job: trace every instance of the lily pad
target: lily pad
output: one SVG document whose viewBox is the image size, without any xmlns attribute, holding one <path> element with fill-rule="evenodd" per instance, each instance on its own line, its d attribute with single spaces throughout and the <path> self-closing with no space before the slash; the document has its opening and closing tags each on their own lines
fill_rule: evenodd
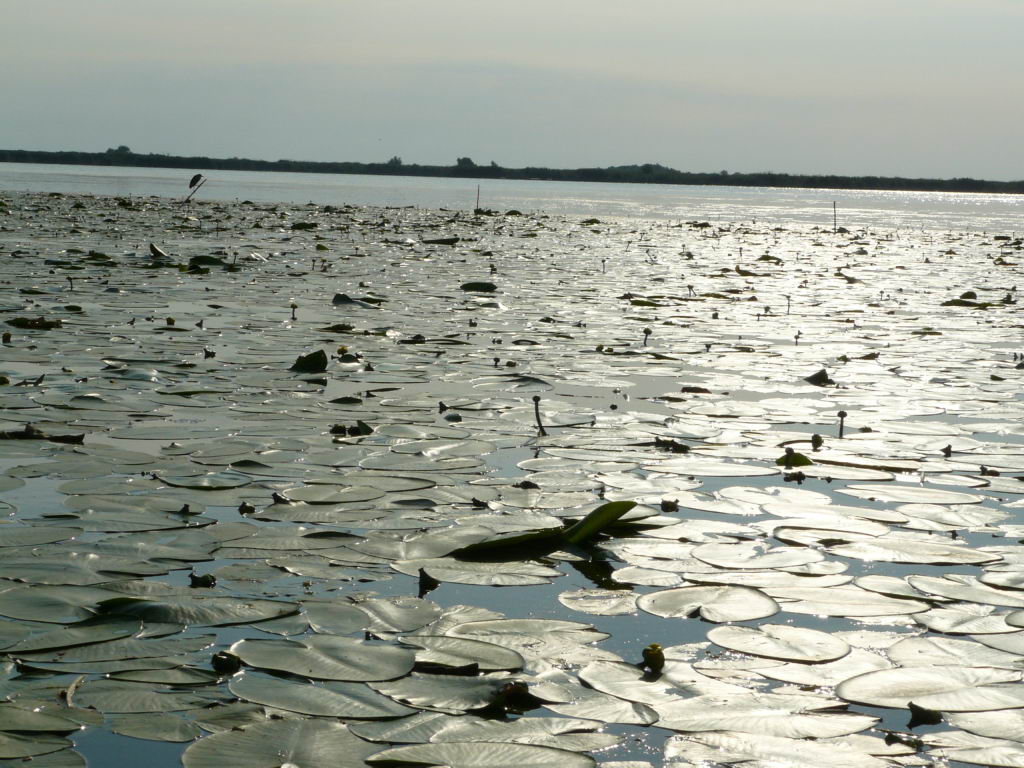
<svg viewBox="0 0 1024 768">
<path fill-rule="evenodd" d="M 778 612 L 779 606 L 774 600 L 758 590 L 746 587 L 722 586 L 688 586 L 643 595 L 637 601 L 637 606 L 646 612 L 665 617 L 686 618 L 699 617 L 707 621 L 718 623 L 736 621 L 745 621 L 768 617 Z"/>
<path fill-rule="evenodd" d="M 708 639 L 728 649 L 761 657 L 808 663 L 820 663 L 837 660 L 850 652 L 850 646 L 842 640 L 820 631 L 786 625 L 763 624 L 758 627 L 724 626 L 714 628 L 708 632 Z M 721 730 L 737 730 L 734 728 L 724 728 Z"/>
<path fill-rule="evenodd" d="M 513 765 L 523 768 L 547 768 L 555 764 L 569 768 L 590 768 L 596 764 L 593 758 L 583 754 L 555 748 L 522 744 L 487 742 L 456 742 L 448 743 L 408 745 L 385 750 L 369 758 L 370 765 L 394 765 L 447 766 L 451 768 L 482 768 L 486 766 Z"/>
<path fill-rule="evenodd" d="M 186 749 L 181 759 L 184 768 L 280 768 L 291 765 L 307 768 L 364 768 L 366 759 L 380 748 L 356 737 L 342 724 L 325 720 L 277 720 L 219 733 L 200 739 Z"/>
<path fill-rule="evenodd" d="M 373 691 L 363 683 L 334 683 L 321 685 L 247 673 L 232 679 L 228 689 L 241 699 L 283 710 L 321 717 L 365 719 L 392 718 L 411 714 L 415 711 Z"/>
<path fill-rule="evenodd" d="M 316 635 L 297 640 L 241 640 L 231 646 L 231 652 L 240 657 L 244 663 L 257 668 L 281 671 L 321 680 L 337 680 L 354 682 L 387 680 L 404 676 L 414 667 L 414 654 L 408 650 L 389 646 L 368 644 L 355 639 L 326 635 Z"/>
</svg>

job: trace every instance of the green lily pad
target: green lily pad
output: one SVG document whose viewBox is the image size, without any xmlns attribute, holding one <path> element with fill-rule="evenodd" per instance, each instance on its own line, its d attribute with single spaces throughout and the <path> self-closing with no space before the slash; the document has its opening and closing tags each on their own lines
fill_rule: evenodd
<svg viewBox="0 0 1024 768">
<path fill-rule="evenodd" d="M 362 683 L 333 683 L 321 685 L 247 673 L 230 680 L 229 690 L 241 699 L 283 710 L 321 717 L 365 719 L 392 718 L 408 715 L 416 711 L 397 703 L 391 699 L 375 692 Z"/>
<path fill-rule="evenodd" d="M 414 666 L 414 654 L 409 650 L 390 646 L 369 644 L 355 639 L 325 635 L 315 635 L 298 640 L 241 640 L 231 646 L 231 652 L 240 657 L 244 663 L 257 668 L 282 671 L 321 680 L 362 681 L 390 680 L 407 674 Z"/>
<path fill-rule="evenodd" d="M 590 768 L 596 764 L 592 757 L 578 753 L 555 748 L 521 744 L 488 742 L 456 742 L 454 743 L 420 744 L 397 747 L 385 750 L 367 759 L 371 765 L 392 765 L 447 766 L 451 768 L 482 768 L 486 766 L 513 765 L 523 768 L 547 768 L 556 764 L 565 768 Z"/>
<path fill-rule="evenodd" d="M 353 736 L 343 724 L 324 720 L 278 720 L 249 726 L 239 730 L 230 730 L 204 737 L 188 747 L 181 758 L 184 768 L 281 768 L 292 765 L 304 768 L 365 768 L 364 760 L 381 748 Z"/>
<path fill-rule="evenodd" d="M 724 586 L 689 586 L 646 594 L 637 599 L 637 606 L 648 613 L 664 617 L 687 618 L 699 616 L 707 621 L 718 623 L 736 621 L 745 621 L 768 617 L 778 612 L 780 608 L 776 601 L 758 590 L 746 587 Z"/>
</svg>

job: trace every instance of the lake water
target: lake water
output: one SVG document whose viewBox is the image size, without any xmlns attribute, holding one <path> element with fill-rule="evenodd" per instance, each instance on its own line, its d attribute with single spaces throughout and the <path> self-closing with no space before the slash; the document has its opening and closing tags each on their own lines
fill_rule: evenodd
<svg viewBox="0 0 1024 768">
<path fill-rule="evenodd" d="M 514 209 L 555 214 L 669 220 L 753 221 L 781 226 L 792 223 L 833 226 L 833 201 L 836 205 L 838 225 L 853 229 L 992 231 L 1010 234 L 1024 228 L 1024 195 L 964 193 L 625 184 L 413 177 L 236 171 L 208 171 L 208 181 L 198 193 L 197 200 L 246 200 L 269 202 L 403 206 L 471 210 L 475 205 L 479 186 L 480 206 L 497 210 Z M 2 163 L 0 167 L 0 190 L 131 196 L 186 197 L 192 171 L 175 169 Z"/>
<path fill-rule="evenodd" d="M 652 481 L 659 497 L 678 497 L 699 474 L 699 493 L 740 501 L 723 509 L 681 506 L 680 520 L 710 526 L 711 536 L 690 532 L 686 546 L 747 541 L 828 553 L 795 574 L 896 579 L 975 576 L 978 565 L 896 553 L 887 560 L 841 550 L 843 531 L 777 535 L 761 502 L 861 507 L 866 521 L 892 510 L 882 491 L 938 503 L 908 504 L 906 525 L 885 534 L 894 543 L 1000 548 L 1011 571 L 1019 554 L 1022 418 L 1016 361 L 1020 304 L 1002 301 L 1021 278 L 1017 252 L 978 232 L 1018 232 L 1022 198 L 976 195 L 482 181 L 481 206 L 552 213 L 551 219 L 459 217 L 427 210 L 317 211 L 304 203 L 473 208 L 476 180 L 214 172 L 198 199 L 283 201 L 274 214 L 264 205 L 224 205 L 227 227 L 210 230 L 170 200 L 183 198 L 191 171 L 0 164 L 0 197 L 10 203 L 0 236 L 7 311 L 64 318 L 59 329 L 16 331 L 0 350 L 1 372 L 17 383 L 4 392 L 3 432 L 24 426 L 89 433 L 79 448 L 18 439 L 0 442 L 0 514 L 9 530 L 37 527 L 42 515 L 77 521 L 78 498 L 106 495 L 192 503 L 229 532 L 242 525 L 285 530 L 298 522 L 263 515 L 242 521 L 238 501 L 266 507 L 272 490 L 325 485 L 310 457 L 340 450 L 342 471 L 412 471 L 402 447 L 416 431 L 495 443 L 476 466 L 447 478 L 446 451 L 464 460 L 453 438 L 418 446 L 428 469 L 454 489 L 475 478 L 474 495 L 497 494 L 502 520 L 522 514 L 524 489 L 511 484 L 529 476 L 569 495 L 576 474 L 601 472 L 603 493 L 650 494 L 625 476 Z M 582 620 L 611 635 L 599 647 L 633 662 L 652 639 L 672 647 L 708 642 L 709 622 L 642 611 L 606 616 L 569 608 L 559 597 L 614 581 L 641 596 L 677 582 L 674 572 L 623 574 L 625 564 L 659 565 L 656 536 L 583 563 L 554 559 L 561 576 L 549 583 L 500 588 L 448 579 L 426 598 L 447 610 L 460 605 L 498 609 L 512 618 Z M 415 577 L 383 567 L 352 580 L 267 573 L 262 554 L 217 547 L 215 560 L 195 560 L 198 573 L 217 573 L 223 595 L 330 601 L 362 593 L 398 598 L 416 594 Z M 135 739 L 117 702 L 107 701 L 108 722 L 73 734 L 76 750 L 95 767 L 125 761 L 175 768 L 188 744 Z M 937 638 L 908 616 L 812 615 L 786 597 L 772 623 L 842 634 L 881 653 L 888 632 Z M 329 335 L 374 363 L 372 369 L 332 369 L 329 384 L 301 385 L 285 368 L 314 338 L 321 345 L 326 317 L 391 332 Z M 608 725 L 625 743 L 598 759 L 661 763 L 669 729 Z M 241 269 L 189 274 L 169 265 L 150 267 L 148 240 L 182 260 L 240 248 L 254 251 Z M 808 443 L 811 432 L 828 438 L 817 461 L 829 469 L 797 486 L 775 469 L 783 444 Z M 368 505 L 416 519 L 337 526 L 379 540 L 390 530 L 417 531 L 430 521 L 418 507 L 370 499 Z M 216 627 L 217 647 L 292 631 L 266 625 Z M 25 191 L 163 198 L 140 205 L 14 195 Z M 337 444 L 326 426 L 366 419 L 380 434 Z M 712 647 L 692 651 L 710 673 L 733 678 L 733 658 Z M 80 544 L 130 543 L 116 524 L 91 523 Z M 882 717 L 879 727 L 906 730 L 906 710 L 854 704 L 854 712 Z M 693 444 L 694 466 L 664 466 L 681 459 L 650 440 L 661 434 Z M 534 438 L 530 395 L 541 390 L 550 440 Z M 383 296 L 384 306 L 329 303 L 340 290 Z M 676 220 L 744 221 L 711 237 Z M 992 305 L 984 310 L 943 304 L 969 287 Z M 151 578 L 167 589 L 188 587 L 188 571 L 180 566 Z M 492 297 L 452 289 L 483 276 L 502 284 Z M 849 487 L 913 460 L 920 473 L 894 470 L 886 486 Z M 842 226 L 873 229 L 867 237 L 829 233 L 835 199 Z M 803 378 L 826 365 L 839 384 L 814 389 Z M 421 239 L 451 233 L 467 237 L 457 248 L 433 247 Z M 581 227 L 575 216 L 622 217 L 610 226 Z M 100 667 L 76 694 L 81 701 L 104 682 Z M 732 254 L 745 250 L 779 258 L 741 264 Z M 838 409 L 850 410 L 847 439 L 837 439 Z M 189 667 L 206 669 L 212 648 L 189 656 Z M 771 473 L 732 474 L 744 462 L 772 468 Z M 643 219 L 645 254 L 630 223 Z M 456 413 L 453 422 L 439 412 L 440 395 Z M 53 681 L 66 686 L 75 675 L 66 666 Z M 330 263 L 330 271 L 308 267 L 317 256 Z M 764 535 L 731 527 L 758 522 Z M 754 677 L 749 690 L 776 685 Z M 317 221 L 311 232 L 291 226 Z"/>
</svg>

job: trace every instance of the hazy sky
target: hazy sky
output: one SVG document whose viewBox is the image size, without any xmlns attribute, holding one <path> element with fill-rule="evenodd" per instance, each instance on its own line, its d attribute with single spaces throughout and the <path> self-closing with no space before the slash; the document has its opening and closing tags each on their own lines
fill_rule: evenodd
<svg viewBox="0 0 1024 768">
<path fill-rule="evenodd" d="M 509 166 L 581 167 L 652 162 L 694 171 L 762 171 L 1024 179 L 1024 0 L 581 0 L 362 0 L 0 0 L 0 148 L 99 151 L 125 143 L 137 152 L 279 159 L 382 161 L 396 155 L 411 163 L 452 164 L 458 156 Z"/>
</svg>

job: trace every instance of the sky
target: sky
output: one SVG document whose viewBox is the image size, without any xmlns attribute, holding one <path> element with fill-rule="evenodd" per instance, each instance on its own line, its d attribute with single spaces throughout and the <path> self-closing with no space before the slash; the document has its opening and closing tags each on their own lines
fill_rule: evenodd
<svg viewBox="0 0 1024 768">
<path fill-rule="evenodd" d="M 509 167 L 537 166 L 567 168 L 656 163 L 687 171 L 774 172 L 1024 180 L 1024 0 L 633 0 L 627 3 L 602 0 L 362 0 L 0 0 L 0 149 L 97 151 L 126 144 L 135 152 L 265 159 L 378 162 L 397 156 L 407 163 L 452 165 L 459 156 Z"/>
</svg>

